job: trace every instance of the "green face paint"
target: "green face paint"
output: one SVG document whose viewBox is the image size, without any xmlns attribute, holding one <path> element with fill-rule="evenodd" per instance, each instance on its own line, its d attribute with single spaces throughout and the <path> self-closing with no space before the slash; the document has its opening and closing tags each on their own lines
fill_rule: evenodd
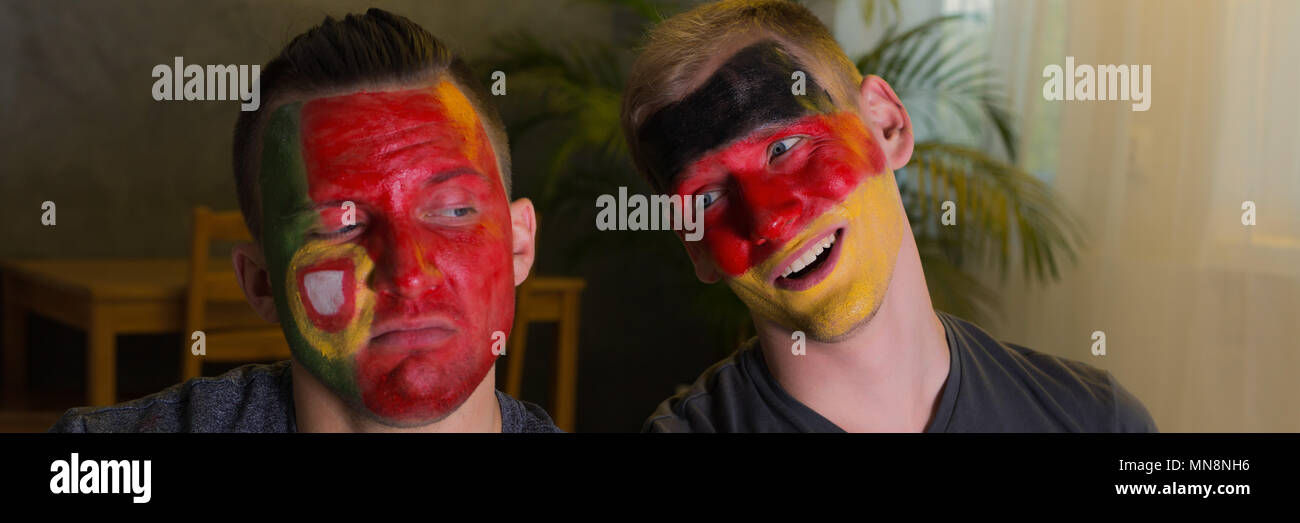
<svg viewBox="0 0 1300 523">
<path fill-rule="evenodd" d="M 307 175 L 302 156 L 298 121 L 302 103 L 279 107 L 271 117 L 264 134 L 262 173 L 260 180 L 262 199 L 262 244 L 269 270 L 280 323 L 296 360 L 347 402 L 360 405 L 360 397 L 355 378 L 355 363 L 352 358 L 327 355 L 310 341 L 303 331 L 312 328 L 301 324 L 294 311 L 301 308 L 290 288 L 294 286 L 291 265 L 295 255 L 308 243 L 308 235 L 317 222 L 317 215 L 310 211 L 317 206 L 309 197 Z"/>
</svg>

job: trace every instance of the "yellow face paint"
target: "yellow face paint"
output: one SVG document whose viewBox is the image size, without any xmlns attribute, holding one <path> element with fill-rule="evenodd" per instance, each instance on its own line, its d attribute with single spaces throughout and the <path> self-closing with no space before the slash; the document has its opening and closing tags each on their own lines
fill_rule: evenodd
<svg viewBox="0 0 1300 523">
<path fill-rule="evenodd" d="M 835 341 L 846 336 L 873 316 L 882 302 L 890 281 L 903 235 L 905 215 L 892 171 L 868 177 L 842 201 L 832 206 L 777 252 L 758 265 L 726 281 L 740 299 L 758 316 L 769 319 L 789 329 L 804 331 L 810 338 L 821 341 Z M 844 232 L 835 242 L 840 251 L 830 273 L 812 287 L 801 290 L 780 289 L 770 283 L 773 274 L 779 274 L 792 255 L 840 227 Z"/>
<path fill-rule="evenodd" d="M 329 245 L 325 242 L 309 241 L 291 258 L 285 284 L 292 316 L 302 335 L 312 348 L 328 359 L 337 361 L 350 357 L 366 343 L 373 319 L 376 296 L 365 283 L 374 266 L 364 247 L 354 244 Z"/>
<path fill-rule="evenodd" d="M 434 89 L 436 98 L 442 103 L 445 114 L 447 125 L 463 135 L 472 139 L 480 137 L 480 123 L 472 104 L 460 90 L 450 80 L 443 80 L 436 85 Z M 478 164 L 482 159 L 482 152 L 488 149 L 481 144 L 477 146 L 464 148 L 466 157 L 471 163 Z"/>
</svg>

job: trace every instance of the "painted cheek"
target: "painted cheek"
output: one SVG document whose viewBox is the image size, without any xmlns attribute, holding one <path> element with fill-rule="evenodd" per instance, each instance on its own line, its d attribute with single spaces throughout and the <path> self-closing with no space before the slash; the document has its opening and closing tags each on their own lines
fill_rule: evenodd
<svg viewBox="0 0 1300 523">
<path fill-rule="evenodd" d="M 349 259 L 334 259 L 321 262 L 299 270 L 297 274 L 299 297 L 305 308 L 308 318 L 317 328 L 327 332 L 335 333 L 344 329 L 353 319 L 355 308 L 355 270 L 353 262 Z"/>
<path fill-rule="evenodd" d="M 353 244 L 327 245 L 316 242 L 309 242 L 300 248 L 289 261 L 289 267 L 285 274 L 288 305 L 294 322 L 308 348 L 330 360 L 345 358 L 364 345 L 374 315 L 375 295 L 359 282 L 366 282 L 375 265 L 363 247 Z"/>
<path fill-rule="evenodd" d="M 505 235 L 496 232 L 487 234 L 484 240 L 488 245 L 471 253 L 466 253 L 465 259 L 472 259 L 472 265 L 465 268 L 467 272 L 473 271 L 482 283 L 473 299 L 479 300 L 483 303 L 494 304 L 496 310 L 490 311 L 490 320 L 503 323 L 488 326 L 493 330 L 509 331 L 513 312 L 514 273 L 511 253 L 512 251 L 510 239 Z M 494 231 L 501 228 L 502 223 L 485 224 L 484 229 Z"/>
<path fill-rule="evenodd" d="M 489 215 L 476 227 L 464 232 L 430 237 L 428 241 L 431 249 L 435 249 L 436 267 L 450 279 L 459 283 L 466 294 L 464 298 L 467 304 L 498 304 L 497 295 L 502 285 L 507 285 L 513 290 L 513 270 L 510 261 L 511 246 L 509 237 L 504 232 L 503 217 Z"/>
<path fill-rule="evenodd" d="M 751 244 L 731 231 L 719 231 L 715 229 L 705 240 L 716 263 L 727 275 L 734 276 L 743 272 L 748 265 L 750 248 Z"/>
</svg>

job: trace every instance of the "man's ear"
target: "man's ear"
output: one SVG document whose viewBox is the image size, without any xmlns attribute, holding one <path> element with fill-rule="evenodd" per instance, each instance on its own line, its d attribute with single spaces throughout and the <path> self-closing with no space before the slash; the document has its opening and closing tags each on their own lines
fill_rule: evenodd
<svg viewBox="0 0 1300 523">
<path fill-rule="evenodd" d="M 721 274 L 704 247 L 703 242 L 699 241 L 686 241 L 679 232 L 678 236 L 682 241 L 689 257 L 694 265 L 697 278 L 704 283 L 713 283 L 721 280 Z"/>
<path fill-rule="evenodd" d="M 245 242 L 235 245 L 232 250 L 232 257 L 235 273 L 248 302 L 259 316 L 270 323 L 278 323 L 278 319 L 273 291 L 271 286 L 268 272 L 261 248 L 257 244 Z"/>
<path fill-rule="evenodd" d="M 910 118 L 901 101 L 886 81 L 875 75 L 868 75 L 863 80 L 859 95 L 859 113 L 868 127 L 873 136 L 881 146 L 891 170 L 896 170 L 906 165 L 913 152 L 914 140 Z"/>
<path fill-rule="evenodd" d="M 510 208 L 512 232 L 512 244 L 514 279 L 514 283 L 517 287 L 526 280 L 535 259 L 535 247 L 536 217 L 534 207 L 531 201 L 526 198 L 521 198 L 510 204 Z"/>
</svg>

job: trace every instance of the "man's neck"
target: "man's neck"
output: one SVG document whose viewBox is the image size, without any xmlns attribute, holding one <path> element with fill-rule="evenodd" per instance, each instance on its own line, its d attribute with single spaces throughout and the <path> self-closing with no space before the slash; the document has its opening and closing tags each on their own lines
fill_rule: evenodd
<svg viewBox="0 0 1300 523">
<path fill-rule="evenodd" d="M 298 432 L 502 432 L 502 417 L 495 389 L 495 365 L 488 373 L 463 404 L 446 417 L 436 422 L 417 427 L 394 427 L 386 425 L 356 411 L 330 390 L 294 359 L 292 363 L 294 403 Z"/>
<path fill-rule="evenodd" d="M 901 245 L 893 275 L 885 296 L 874 317 L 843 340 L 833 343 L 806 340 L 806 354 L 795 355 L 791 349 L 792 331 L 765 319 L 754 317 L 764 357 L 775 378 L 790 395 L 848 432 L 920 432 L 926 430 L 933 418 L 948 376 L 950 357 L 945 330 L 932 307 L 916 247 L 909 227 Z"/>
</svg>

